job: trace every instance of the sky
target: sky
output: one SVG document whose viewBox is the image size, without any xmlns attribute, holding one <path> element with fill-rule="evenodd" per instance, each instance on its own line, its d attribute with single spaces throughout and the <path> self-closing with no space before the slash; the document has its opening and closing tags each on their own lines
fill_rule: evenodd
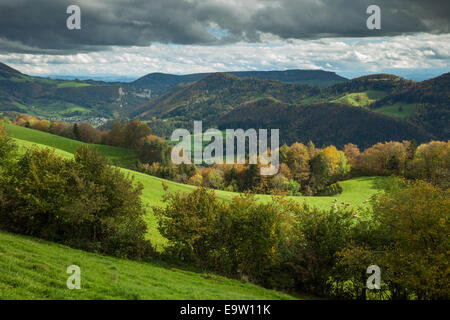
<svg viewBox="0 0 450 320">
<path fill-rule="evenodd" d="M 372 73 L 392 73 L 417 80 L 428 78 L 450 71 L 450 0 L 224 0 L 19 0 L 0 0 L 0 61 L 30 75 L 68 75 L 99 78 L 110 76 L 136 78 L 152 72 L 181 74 L 220 71 L 308 69 L 321 69 L 335 72 L 349 78 Z M 78 5 L 81 11 L 81 30 L 69 30 L 65 23 L 70 14 L 66 12 L 68 5 Z M 369 5 L 377 5 L 381 10 L 381 30 L 368 30 L 366 22 L 370 15 L 366 12 Z"/>
</svg>

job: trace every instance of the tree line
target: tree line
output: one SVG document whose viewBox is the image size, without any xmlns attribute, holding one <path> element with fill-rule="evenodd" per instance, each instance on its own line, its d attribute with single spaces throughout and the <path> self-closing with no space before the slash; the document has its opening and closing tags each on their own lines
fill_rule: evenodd
<svg viewBox="0 0 450 320">
<path fill-rule="evenodd" d="M 152 130 L 144 123 L 137 120 L 130 121 L 123 124 L 120 122 L 114 122 L 111 129 L 100 130 L 87 123 L 78 123 L 70 124 L 59 121 L 51 121 L 40 119 L 26 114 L 22 114 L 14 119 L 14 124 L 72 139 L 91 144 L 100 144 L 126 148 L 136 150 L 141 162 L 145 163 L 157 161 L 164 164 L 168 161 L 164 157 L 168 152 L 163 153 L 168 147 L 164 140 L 152 134 Z M 159 154 L 156 150 L 160 150 Z"/>
<path fill-rule="evenodd" d="M 242 194 L 229 201 L 219 201 L 212 190 L 201 187 L 191 193 L 169 193 L 164 197 L 165 205 L 151 208 L 158 218 L 158 230 L 169 241 L 161 258 L 276 289 L 313 294 L 317 296 L 347 299 L 448 299 L 450 295 L 448 284 L 448 259 L 450 226 L 448 222 L 449 190 L 441 185 L 442 159 L 448 161 L 448 143 L 432 143 L 416 148 L 412 161 L 431 183 L 417 179 L 413 181 L 392 179 L 385 192 L 372 198 L 370 207 L 353 208 L 336 203 L 327 210 L 320 210 L 279 196 L 268 203 L 259 202 L 252 194 Z M 31 148 L 20 154 L 13 140 L 2 134 L 0 138 L 0 229 L 45 239 L 85 250 L 134 259 L 154 259 L 157 255 L 146 238 L 147 228 L 144 218 L 146 212 L 141 200 L 142 186 L 110 165 L 104 157 L 88 146 L 81 146 L 72 159 L 64 159 L 48 149 Z M 361 163 L 360 169 L 381 170 L 388 175 L 392 169 L 402 173 L 402 162 L 393 161 L 388 150 L 412 150 L 411 143 L 388 143 L 370 148 L 359 154 L 352 145 L 353 157 L 348 156 L 350 163 Z M 374 264 L 382 268 L 382 291 L 370 291 L 366 289 L 367 267 Z M 285 149 L 287 158 L 304 153 L 313 147 L 294 145 Z M 343 153 L 330 148 L 318 149 L 321 157 L 337 158 Z M 337 159 L 332 167 L 339 172 Z"/>
<path fill-rule="evenodd" d="M 271 203 L 262 203 L 250 194 L 237 196 L 231 201 L 219 201 L 213 191 L 200 187 L 193 193 L 177 193 L 165 195 L 165 206 L 152 208 L 159 219 L 159 231 L 169 242 L 164 254 L 167 258 L 197 266 L 203 270 L 212 272 L 262 285 L 268 288 L 312 294 L 316 296 L 340 299 L 446 299 L 450 298 L 448 259 L 450 225 L 448 221 L 450 192 L 420 180 L 409 183 L 395 181 L 391 183 L 389 191 L 374 197 L 371 201 L 371 208 L 351 208 L 336 203 L 327 210 L 321 210 L 276 196 Z M 371 264 L 381 267 L 381 290 L 368 290 L 366 285 L 367 275 L 366 270 Z"/>
<path fill-rule="evenodd" d="M 33 147 L 20 154 L 13 140 L 5 135 L 0 135 L 0 229 L 45 239 L 89 251 L 98 252 L 116 256 L 137 259 L 146 259 L 152 256 L 153 249 L 149 241 L 145 240 L 147 225 L 144 219 L 146 212 L 141 199 L 142 185 L 134 183 L 133 179 L 125 175 L 117 168 L 110 166 L 106 158 L 89 146 L 80 146 L 75 153 L 73 159 L 66 159 L 57 155 L 52 149 L 41 149 Z"/>
<path fill-rule="evenodd" d="M 307 145 L 297 142 L 289 146 L 285 144 L 279 149 L 280 167 L 278 174 L 271 177 L 260 176 L 260 164 L 198 166 L 192 165 L 175 165 L 170 161 L 172 147 L 164 139 L 152 134 L 152 130 L 145 123 L 135 120 L 123 123 L 114 121 L 110 129 L 100 130 L 87 123 L 73 124 L 43 120 L 27 115 L 21 115 L 15 119 L 15 124 L 59 135 L 89 143 L 97 143 L 128 148 L 136 150 L 139 156 L 139 161 L 134 169 L 152 175 L 182 183 L 235 192 L 247 192 L 297 196 L 326 195 L 330 196 L 343 192 L 339 181 L 349 178 L 361 176 L 379 176 L 396 175 L 411 179 L 421 179 L 444 188 L 448 188 L 450 161 L 450 142 L 433 141 L 419 145 L 414 141 L 391 142 L 380 142 L 362 151 L 354 144 L 348 143 L 340 151 L 333 145 L 321 148 L 316 147 L 311 141 Z"/>
</svg>

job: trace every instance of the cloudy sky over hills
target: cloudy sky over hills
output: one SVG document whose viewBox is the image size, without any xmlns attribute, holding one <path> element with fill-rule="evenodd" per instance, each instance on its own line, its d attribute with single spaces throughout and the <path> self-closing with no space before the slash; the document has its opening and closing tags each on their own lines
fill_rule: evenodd
<svg viewBox="0 0 450 320">
<path fill-rule="evenodd" d="M 98 1 L 0 0 L 0 61 L 32 75 L 112 75 L 140 76 L 150 72 L 185 73 L 216 71 L 304 69 L 319 69 L 331 70 L 348 77 L 377 72 L 387 72 L 419 78 L 448 72 L 450 64 L 450 0 L 347 0 L 245 0 L 104 0 Z M 81 30 L 68 30 L 66 26 L 66 7 L 76 3 L 81 9 Z M 367 15 L 366 10 L 371 3 L 381 7 L 381 30 L 369 30 L 366 25 Z"/>
</svg>

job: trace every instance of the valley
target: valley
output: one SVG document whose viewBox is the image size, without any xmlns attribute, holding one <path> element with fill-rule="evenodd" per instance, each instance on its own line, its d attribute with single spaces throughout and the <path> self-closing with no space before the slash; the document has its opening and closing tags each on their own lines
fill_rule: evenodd
<svg viewBox="0 0 450 320">
<path fill-rule="evenodd" d="M 178 76 L 155 74 L 136 80 L 138 84 L 110 83 L 88 80 L 59 80 L 31 77 L 0 64 L 0 134 L 5 133 L 19 149 L 17 156 L 25 173 L 2 161 L 0 169 L 11 174 L 0 178 L 9 182 L 2 186 L 0 197 L 11 196 L 21 188 L 9 188 L 9 183 L 34 187 L 33 179 L 54 190 L 53 180 L 66 184 L 61 192 L 77 192 L 93 185 L 92 193 L 101 199 L 117 192 L 113 201 L 98 205 L 100 214 L 102 205 L 122 207 L 103 213 L 120 215 L 127 210 L 140 210 L 141 217 L 133 221 L 90 218 L 85 221 L 94 225 L 93 241 L 88 230 L 86 243 L 71 239 L 60 240 L 57 231 L 51 243 L 43 228 L 34 233 L 26 230 L 13 234 L 5 230 L 21 230 L 22 224 L 4 227 L 0 234 L 0 268 L 8 271 L 0 273 L 0 299 L 286 299 L 341 295 L 330 291 L 330 284 L 308 270 L 323 267 L 324 277 L 333 277 L 334 284 L 359 283 L 353 272 L 345 274 L 347 281 L 335 273 L 346 260 L 346 255 L 353 240 L 366 245 L 366 233 L 376 239 L 369 250 L 383 248 L 388 226 L 380 206 L 391 197 L 409 198 L 409 192 L 429 193 L 434 195 L 403 204 L 402 213 L 417 210 L 419 200 L 446 202 L 448 147 L 448 74 L 420 83 L 385 74 L 373 75 L 350 80 L 340 79 L 335 74 L 318 72 L 219 73 Z M 221 166 L 175 167 L 166 156 L 174 144 L 167 141 L 174 129 L 183 128 L 190 130 L 196 119 L 203 119 L 204 125 L 224 131 L 229 128 L 280 129 L 283 168 L 278 176 L 266 180 L 252 173 L 253 166 L 245 164 L 230 170 Z M 70 206 L 54 207 L 52 196 L 47 199 L 45 189 L 36 189 L 40 195 L 25 196 L 22 201 L 36 201 L 37 206 L 49 205 L 50 212 L 85 214 L 83 201 L 71 195 L 57 201 L 69 201 Z M 79 265 L 90 274 L 83 281 L 84 291 L 77 292 L 65 290 L 63 269 L 69 264 Z M 96 163 L 118 181 L 110 189 L 96 180 Z M 96 242 L 97 226 L 110 224 L 118 229 L 112 238 Z M 141 199 L 137 209 L 120 196 L 119 189 Z M 67 177 L 55 170 L 55 166 L 72 168 Z M 110 241 L 121 241 L 124 236 L 125 247 L 108 247 Z M 28 212 L 17 209 L 13 212 L 26 220 Z M 81 198 L 91 202 L 91 192 L 82 191 Z M 437 217 L 443 205 L 430 204 Z M 322 261 L 319 265 L 309 255 L 311 251 Z M 7 200 L 1 205 L 14 207 L 16 202 Z M 248 243 L 260 243 L 251 251 Z M 111 167 L 102 162 L 100 155 L 106 158 Z M 39 209 L 33 219 L 42 219 Z M 34 170 L 46 172 L 41 178 Z M 23 180 L 13 177 L 28 174 Z M 350 295 L 357 297 L 358 287 Z M 136 235 L 126 229 L 136 228 Z"/>
</svg>

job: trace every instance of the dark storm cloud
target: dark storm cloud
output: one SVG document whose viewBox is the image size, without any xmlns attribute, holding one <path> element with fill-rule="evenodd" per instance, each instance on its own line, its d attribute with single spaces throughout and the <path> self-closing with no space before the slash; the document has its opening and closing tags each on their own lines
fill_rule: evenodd
<svg viewBox="0 0 450 320">
<path fill-rule="evenodd" d="M 324 37 L 350 37 L 385 36 L 421 32 L 446 33 L 450 32 L 450 1 L 446 0 L 282 0 L 216 0 L 212 1 L 196 0 L 71 0 L 0 0 L 0 50 L 4 52 L 55 53 L 70 53 L 106 49 L 111 46 L 147 46 L 154 42 L 182 44 L 200 44 L 209 45 L 247 41 L 258 41 L 261 33 L 273 34 L 285 39 L 310 39 Z M 382 12 L 382 31 L 371 31 L 366 28 L 366 9 L 370 3 L 380 5 Z M 71 4 L 76 4 L 80 6 L 82 14 L 82 29 L 70 31 L 66 27 L 66 8 Z M 222 37 L 216 35 L 226 30 Z"/>
</svg>

